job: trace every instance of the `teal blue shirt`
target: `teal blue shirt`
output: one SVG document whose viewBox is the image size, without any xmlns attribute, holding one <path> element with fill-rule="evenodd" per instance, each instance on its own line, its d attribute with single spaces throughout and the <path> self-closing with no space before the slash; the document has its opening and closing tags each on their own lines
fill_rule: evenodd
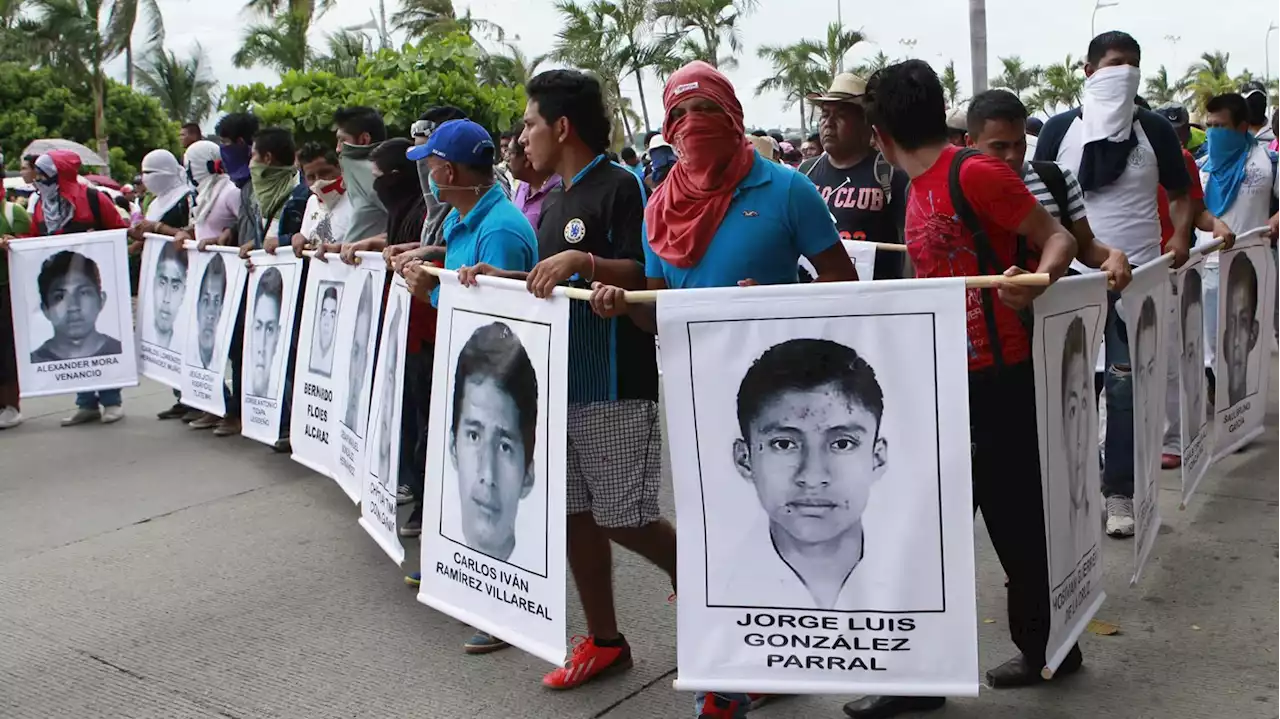
<svg viewBox="0 0 1280 719">
<path fill-rule="evenodd" d="M 444 220 L 442 232 L 446 247 L 444 267 L 450 270 L 485 263 L 502 270 L 528 272 L 538 261 L 537 241 L 532 227 L 520 210 L 507 198 L 502 188 L 495 183 L 464 218 L 455 207 Z M 431 294 L 432 306 L 438 306 L 438 286 Z"/>
<path fill-rule="evenodd" d="M 735 286 L 741 280 L 752 279 L 761 284 L 784 284 L 798 282 L 798 262 L 800 255 L 810 259 L 840 242 L 840 238 L 825 202 L 811 181 L 791 168 L 768 161 L 757 154 L 752 168 L 734 191 L 730 205 L 705 254 L 692 268 L 679 268 L 665 261 L 654 252 L 648 242 L 644 243 L 646 277 L 664 280 L 669 288 L 675 289 Z"/>
</svg>

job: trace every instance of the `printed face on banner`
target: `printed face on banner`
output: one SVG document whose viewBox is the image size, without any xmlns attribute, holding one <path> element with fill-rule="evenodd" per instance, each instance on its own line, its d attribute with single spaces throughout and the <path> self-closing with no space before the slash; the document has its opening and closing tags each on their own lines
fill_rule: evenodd
<svg viewBox="0 0 1280 719">
<path fill-rule="evenodd" d="M 545 414 L 545 381 L 549 330 L 548 326 L 457 310 L 452 315 L 450 350 L 449 430 L 446 439 L 448 455 L 442 496 L 441 535 L 494 559 L 542 576 L 546 575 L 546 516 L 547 506 L 545 474 Z"/>
<path fill-rule="evenodd" d="M 252 307 L 247 315 L 251 363 L 247 369 L 249 374 L 247 390 L 252 397 L 275 398 L 280 372 L 277 365 L 277 355 L 284 357 L 279 351 L 284 287 L 284 279 L 279 268 L 269 267 L 262 271 L 252 298 Z"/>
<path fill-rule="evenodd" d="M 1179 295 L 1179 316 L 1182 344 L 1178 360 L 1180 364 L 1182 401 L 1184 416 L 1194 422 L 1187 433 L 1189 437 L 1195 436 L 1206 423 L 1208 415 L 1205 402 L 1204 341 L 1204 319 L 1202 293 L 1202 277 L 1198 270 L 1193 269 L 1186 271 Z"/>
<path fill-rule="evenodd" d="M 29 306 L 39 310 L 39 318 L 29 322 L 30 364 L 119 355 L 123 353 L 120 327 L 121 319 L 115 311 L 114 292 L 119 291 L 116 287 L 104 285 L 103 267 L 108 268 L 107 278 L 114 282 L 114 261 L 110 246 L 99 243 L 60 249 L 49 254 L 41 263 L 35 286 L 38 296 Z"/>
<path fill-rule="evenodd" d="M 319 283 L 321 300 L 314 319 L 309 367 L 310 372 L 329 378 L 332 373 L 338 316 L 344 284 L 340 282 L 330 281 L 323 281 Z M 363 364 L 353 366 L 363 367 Z"/>
<path fill-rule="evenodd" d="M 398 364 L 403 360 L 399 334 L 401 323 L 405 321 L 404 308 L 399 297 L 392 297 L 386 310 L 390 318 L 387 339 L 382 357 L 383 365 L 382 375 L 385 379 L 382 385 L 376 431 L 377 440 L 375 457 L 377 476 L 388 489 L 392 489 L 391 484 L 395 476 L 392 470 L 392 439 L 397 430 L 394 414 L 397 403 L 395 393 Z M 360 314 L 357 318 L 357 334 L 360 328 Z M 348 412 L 352 412 L 352 403 L 349 397 Z M 363 366 L 355 364 L 355 351 L 353 347 L 353 366 Z M 357 397 L 353 381 L 352 397 Z M 353 371 L 351 376 L 358 374 Z"/>
<path fill-rule="evenodd" d="M 363 436 L 365 429 L 364 415 L 367 405 L 362 400 L 364 395 L 365 373 L 372 337 L 374 306 L 371 275 L 362 272 L 361 286 L 354 326 L 354 334 L 351 341 L 348 369 L 348 389 L 342 423 L 358 436 Z M 399 319 L 401 310 L 398 297 L 388 302 L 395 305 L 395 314 L 388 315 Z M 323 331 L 324 303 L 322 303 L 318 317 L 318 329 Z M 384 362 L 397 362 L 402 351 L 397 351 L 394 357 L 384 358 Z M 379 477 L 387 478 L 390 473 L 380 472 Z M 384 399 L 383 407 L 388 408 L 391 404 Z M 393 329 L 393 335 L 398 343 L 398 336 Z M 336 313 L 333 320 L 336 327 Z M 386 375 L 393 377 L 394 373 Z M 388 436 L 383 432 L 382 437 Z"/>
<path fill-rule="evenodd" d="M 912 432 L 911 446 L 926 446 L 938 426 L 932 385 L 912 394 L 907 385 L 932 377 L 932 352 L 921 351 L 903 364 L 881 356 L 875 366 L 856 338 L 882 322 L 897 321 L 904 332 L 932 338 L 931 318 L 924 314 L 892 317 L 829 318 L 825 320 L 758 320 L 753 323 L 751 362 L 736 373 L 736 384 L 712 382 L 703 378 L 725 374 L 724 355 L 716 349 L 725 329 L 719 323 L 691 324 L 690 333 L 699 448 L 722 448 L 702 454 L 702 489 L 707 527 L 707 606 L 864 611 L 941 611 L 943 606 L 937 457 L 891 453 L 891 447 Z M 915 582 L 894 584 L 882 581 L 903 551 L 923 570 Z M 919 522 L 888 522 L 887 515 L 914 504 Z M 713 416 L 736 417 L 737 424 L 705 421 Z M 717 517 L 732 517 L 733 526 L 716 527 Z"/>
<path fill-rule="evenodd" d="M 1249 255 L 1258 254 L 1243 250 L 1231 254 L 1222 286 L 1224 297 L 1219 300 L 1225 303 L 1225 324 L 1222 330 L 1223 357 L 1221 365 L 1225 370 L 1225 377 L 1218 381 L 1227 387 L 1228 406 L 1233 407 L 1257 390 L 1257 350 L 1260 344 L 1261 323 L 1259 317 L 1259 264 Z"/>
<path fill-rule="evenodd" d="M 226 264 L 221 253 L 208 253 L 204 258 L 202 274 L 196 297 L 196 321 L 193 330 L 195 334 L 193 343 L 197 350 L 194 356 L 188 358 L 188 363 L 209 370 L 216 369 L 212 367 L 221 335 L 221 325 L 229 290 Z"/>
<path fill-rule="evenodd" d="M 1155 454 L 1162 448 L 1165 380 L 1156 373 L 1157 353 L 1163 342 L 1162 322 L 1153 297 L 1145 296 L 1140 307 L 1132 354 L 1133 358 L 1135 412 L 1141 412 L 1141 423 L 1137 426 L 1145 428 L 1144 437 L 1138 441 L 1135 452 L 1140 477 L 1146 477 L 1154 471 Z"/>
<path fill-rule="evenodd" d="M 1093 370 L 1089 354 L 1097 339 L 1090 336 L 1099 319 L 1101 307 L 1086 307 L 1043 319 L 1048 406 L 1045 412 L 1048 422 L 1047 500 L 1049 505 L 1047 520 L 1049 537 L 1051 586 L 1056 587 L 1070 577 L 1096 546 L 1099 488 Z M 1051 347 L 1050 338 L 1061 338 L 1061 347 Z"/>
<path fill-rule="evenodd" d="M 174 349 L 174 335 L 181 336 L 180 327 L 185 326 L 185 315 L 182 311 L 186 293 L 188 269 L 188 257 L 186 252 L 178 249 L 174 242 L 161 242 L 159 252 L 153 253 L 154 263 L 149 272 L 144 270 L 144 281 L 150 276 L 150 319 L 144 318 L 141 329 L 143 341 L 167 349 Z"/>
</svg>

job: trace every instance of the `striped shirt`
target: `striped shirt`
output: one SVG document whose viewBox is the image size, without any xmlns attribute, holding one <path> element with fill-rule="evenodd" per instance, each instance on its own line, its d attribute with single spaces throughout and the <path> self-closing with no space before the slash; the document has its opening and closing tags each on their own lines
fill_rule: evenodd
<svg viewBox="0 0 1280 719">
<path fill-rule="evenodd" d="M 1061 209 L 1039 174 L 1034 168 L 1031 162 L 1024 162 L 1022 173 L 1022 178 L 1027 189 L 1044 208 L 1056 219 L 1061 220 Z M 1081 187 L 1071 170 L 1059 164 L 1065 180 L 1067 195 L 1069 221 L 1075 222 L 1085 218 L 1086 212 Z"/>
</svg>

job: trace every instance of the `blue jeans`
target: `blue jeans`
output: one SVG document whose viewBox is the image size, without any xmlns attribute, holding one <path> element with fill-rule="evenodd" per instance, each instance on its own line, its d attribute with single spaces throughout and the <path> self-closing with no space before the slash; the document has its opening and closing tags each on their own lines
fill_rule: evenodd
<svg viewBox="0 0 1280 719">
<path fill-rule="evenodd" d="M 734 719 L 745 719 L 750 709 L 751 701 L 748 695 L 744 693 L 729 693 L 717 692 L 713 693 L 697 692 L 695 696 L 695 705 L 694 716 L 698 717 L 702 714 L 708 698 L 708 694 L 714 694 L 712 701 L 719 705 L 723 702 L 737 702 L 738 706 L 732 715 Z"/>
<path fill-rule="evenodd" d="M 1104 382 L 1107 415 L 1102 490 L 1105 497 L 1118 496 L 1132 498 L 1134 482 L 1133 389 L 1131 364 L 1126 326 L 1116 309 L 1119 293 L 1109 292 L 1105 333 L 1106 367 Z"/>
<path fill-rule="evenodd" d="M 103 390 L 96 392 L 85 392 L 77 393 L 76 398 L 76 404 L 77 408 L 85 410 L 97 410 L 100 406 L 120 406 L 122 402 L 121 390 L 117 389 Z"/>
</svg>

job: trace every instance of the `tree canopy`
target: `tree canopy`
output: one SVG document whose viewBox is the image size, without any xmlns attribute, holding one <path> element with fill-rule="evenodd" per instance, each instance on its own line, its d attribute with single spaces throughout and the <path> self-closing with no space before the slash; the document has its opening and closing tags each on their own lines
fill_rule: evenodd
<svg viewBox="0 0 1280 719">
<path fill-rule="evenodd" d="M 455 33 L 416 45 L 405 45 L 399 50 L 384 49 L 358 59 L 354 76 L 340 76 L 325 70 L 285 72 L 277 85 L 254 84 L 228 87 L 224 100 L 225 111 L 254 111 L 265 125 L 278 125 L 291 128 L 299 141 L 332 142 L 332 117 L 335 110 L 345 106 L 371 106 L 381 111 L 391 135 L 408 136 L 409 126 L 428 108 L 439 105 L 454 105 L 491 131 L 507 130 L 523 112 L 525 101 L 522 87 L 485 86 L 476 81 L 479 53 L 466 33 Z"/>
<path fill-rule="evenodd" d="M 21 151 L 33 140 L 47 138 L 66 138 L 92 146 L 94 114 L 94 102 L 79 85 L 67 84 L 65 76 L 50 69 L 32 69 L 16 63 L 0 63 L 0 143 L 8 168 L 17 169 Z M 111 147 L 111 175 L 123 181 L 131 180 L 146 153 L 158 147 L 178 152 L 178 125 L 170 120 L 158 101 L 111 80 L 106 80 L 106 131 Z"/>
</svg>

